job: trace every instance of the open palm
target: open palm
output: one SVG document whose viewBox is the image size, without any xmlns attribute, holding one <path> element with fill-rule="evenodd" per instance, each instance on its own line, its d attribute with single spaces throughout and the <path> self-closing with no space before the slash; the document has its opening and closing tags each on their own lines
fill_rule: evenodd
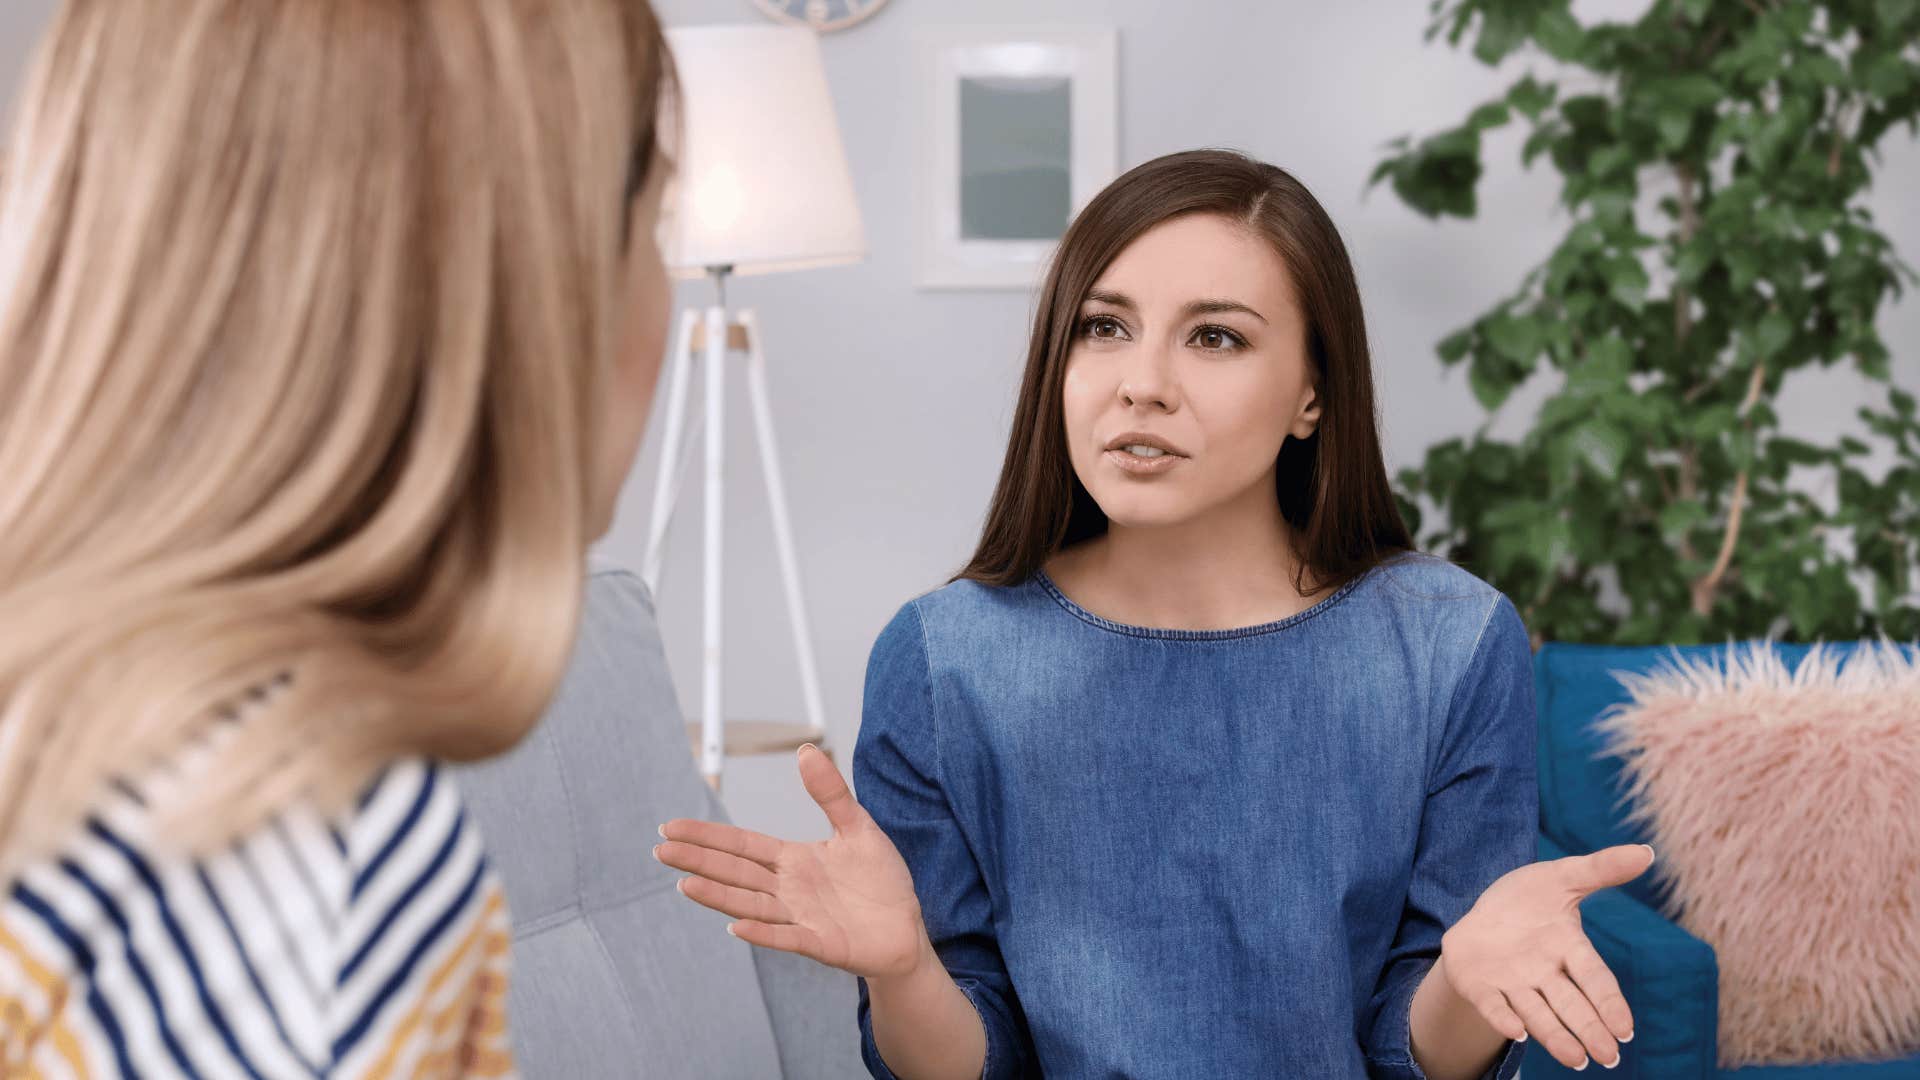
<svg viewBox="0 0 1920 1080">
<path fill-rule="evenodd" d="M 1624 884 L 1642 875 L 1654 861 L 1652 849 L 1642 844 L 1613 846 L 1599 852 L 1522 866 L 1496 880 L 1443 936 L 1441 961 L 1455 990 L 1476 1008 L 1488 1024 L 1511 1040 L 1536 1036 L 1541 1046 L 1567 1068 L 1584 1069 L 1589 1058 L 1611 1069 L 1620 1059 L 1618 1044 L 1632 1039 L 1633 1015 L 1616 979 L 1586 935 L 1578 908 L 1592 893 Z"/>
<path fill-rule="evenodd" d="M 660 830 L 667 841 L 653 848 L 657 860 L 693 875 L 679 882 L 679 890 L 692 900 L 736 919 L 728 931 L 753 944 L 795 953 L 870 979 L 908 973 L 931 951 L 910 873 L 894 845 L 856 800 L 833 764 L 815 747 L 800 750 L 799 767 L 804 786 L 833 826 L 833 837 L 819 842 L 790 842 L 729 825 L 688 819 L 669 820 Z"/>
</svg>

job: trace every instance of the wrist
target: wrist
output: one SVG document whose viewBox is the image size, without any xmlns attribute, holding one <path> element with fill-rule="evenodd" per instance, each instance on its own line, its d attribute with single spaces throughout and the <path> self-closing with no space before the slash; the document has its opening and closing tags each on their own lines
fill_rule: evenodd
<svg viewBox="0 0 1920 1080">
<path fill-rule="evenodd" d="M 868 978 L 869 985 L 894 986 L 904 986 L 924 982 L 929 972 L 938 972 L 945 978 L 945 969 L 923 926 L 915 948 L 908 959 L 884 972 L 880 972 Z"/>
<path fill-rule="evenodd" d="M 1443 954 L 1430 967 L 1417 986 L 1409 1006 L 1409 1050 L 1416 1063 L 1429 1077 L 1479 1077 L 1498 1059 L 1506 1040 L 1453 985 Z"/>
<path fill-rule="evenodd" d="M 1478 1010 L 1453 984 L 1446 956 L 1444 952 L 1435 960 L 1417 993 L 1426 997 L 1435 1016 L 1452 1025 L 1463 1025 L 1477 1030 L 1484 1027 L 1488 1032 L 1492 1030 L 1480 1015 Z"/>
</svg>

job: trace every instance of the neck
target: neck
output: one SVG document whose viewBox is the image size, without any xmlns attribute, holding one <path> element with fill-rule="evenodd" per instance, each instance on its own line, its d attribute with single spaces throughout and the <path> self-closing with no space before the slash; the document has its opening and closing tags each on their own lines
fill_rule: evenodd
<svg viewBox="0 0 1920 1080">
<path fill-rule="evenodd" d="M 1087 598 L 1079 602 L 1102 615 L 1101 607 L 1116 613 L 1116 621 L 1159 627 L 1191 629 L 1228 629 L 1274 621 L 1310 606 L 1294 584 L 1299 562 L 1292 549 L 1292 533 L 1268 485 L 1254 487 L 1249 496 L 1192 520 L 1169 525 L 1145 527 L 1111 524 L 1106 534 L 1082 545 L 1064 561 L 1074 587 Z"/>
</svg>

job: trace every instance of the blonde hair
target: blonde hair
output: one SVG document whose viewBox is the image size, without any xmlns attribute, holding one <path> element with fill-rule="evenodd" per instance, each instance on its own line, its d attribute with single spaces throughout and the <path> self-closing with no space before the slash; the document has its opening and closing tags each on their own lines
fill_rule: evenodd
<svg viewBox="0 0 1920 1080">
<path fill-rule="evenodd" d="M 509 748 L 540 715 L 572 651 L 592 510 L 598 399 L 615 355 L 626 218 L 655 153 L 657 103 L 670 74 L 660 31 L 644 0 L 67 0 L 41 44 L 18 102 L 0 190 L 0 876 L 77 825 L 108 783 L 166 769 L 215 730 L 225 729 L 178 811 L 195 845 L 228 838 L 295 797 L 342 803 L 379 765 L 408 752 L 469 759 Z M 217 718 L 251 689 L 279 686 L 238 725 Z"/>
</svg>

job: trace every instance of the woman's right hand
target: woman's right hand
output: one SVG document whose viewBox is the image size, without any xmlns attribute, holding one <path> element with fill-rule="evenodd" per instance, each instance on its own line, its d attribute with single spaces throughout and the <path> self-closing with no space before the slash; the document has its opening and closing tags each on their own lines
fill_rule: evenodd
<svg viewBox="0 0 1920 1080">
<path fill-rule="evenodd" d="M 680 891 L 692 900 L 736 919 L 728 931 L 751 944 L 792 952 L 869 979 L 905 976 L 935 959 L 908 867 L 891 841 L 854 798 L 844 779 L 827 756 L 810 744 L 800 749 L 797 762 L 804 786 L 833 826 L 833 837 L 821 842 L 790 842 L 725 824 L 685 819 L 670 820 L 660 830 L 666 841 L 652 849 L 658 861 L 693 875 L 678 882 Z"/>
</svg>

